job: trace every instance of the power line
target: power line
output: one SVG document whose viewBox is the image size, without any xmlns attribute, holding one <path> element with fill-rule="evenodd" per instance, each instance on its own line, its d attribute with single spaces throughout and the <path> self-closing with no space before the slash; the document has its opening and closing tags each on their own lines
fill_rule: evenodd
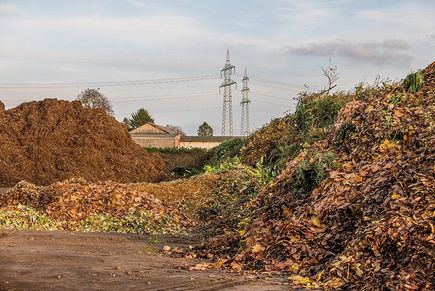
<svg viewBox="0 0 435 291">
<path fill-rule="evenodd" d="M 173 83 L 190 82 L 217 79 L 221 78 L 217 75 L 203 75 L 201 76 L 178 77 L 172 78 L 151 79 L 135 80 L 111 81 L 101 81 L 79 82 L 71 82 L 57 83 L 53 82 L 49 83 L 31 83 L 33 84 L 24 83 L 6 84 L 0 85 L 0 89 L 25 89 L 48 88 L 66 88 L 88 86 L 99 86 L 103 87 L 110 86 L 132 86 L 145 85 L 164 84 Z"/>
<path fill-rule="evenodd" d="M 177 110 L 169 110 L 157 112 L 153 112 L 153 114 L 162 114 L 180 112 L 185 112 L 200 111 L 215 110 L 220 108 L 222 107 L 204 107 L 200 108 L 183 109 Z M 117 115 L 123 115 L 121 116 L 127 115 L 133 113 L 131 112 L 124 112 L 120 113 L 117 113 Z"/>
<path fill-rule="evenodd" d="M 271 80 L 267 79 L 253 78 L 249 78 L 252 80 L 272 87 L 276 87 L 284 89 L 286 89 L 301 90 L 301 88 L 294 86 L 294 85 L 278 81 Z M 242 76 L 241 74 L 237 74 L 238 76 Z"/>
<path fill-rule="evenodd" d="M 293 88 L 281 86 L 279 85 L 264 83 L 255 83 L 255 82 L 253 83 L 257 86 L 260 86 L 272 88 L 285 91 L 300 91 L 300 89 Z"/>
<path fill-rule="evenodd" d="M 252 94 L 260 96 L 272 98 L 277 99 L 288 101 L 290 101 L 290 99 L 288 98 L 275 96 L 262 93 L 255 92 L 251 92 Z"/>
<path fill-rule="evenodd" d="M 263 103 L 267 104 L 272 105 L 283 107 L 287 107 L 290 105 L 288 104 L 281 104 L 267 101 L 261 100 L 257 100 L 255 101 L 254 102 L 254 103 L 259 102 L 259 103 Z"/>
<path fill-rule="evenodd" d="M 126 97 L 110 98 L 110 101 L 114 103 L 122 102 L 139 101 L 145 101 L 143 102 L 150 101 L 173 100 L 178 99 L 184 99 L 201 97 L 210 96 L 216 96 L 219 94 L 215 93 L 209 93 L 205 94 L 188 94 L 168 96 L 166 98 L 165 96 L 148 98 L 144 97 L 132 98 L 134 97 Z"/>
</svg>

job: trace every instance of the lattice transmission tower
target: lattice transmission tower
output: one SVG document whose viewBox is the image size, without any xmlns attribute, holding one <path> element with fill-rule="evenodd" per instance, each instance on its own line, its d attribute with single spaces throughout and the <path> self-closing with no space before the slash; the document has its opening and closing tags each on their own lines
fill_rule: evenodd
<svg viewBox="0 0 435 291">
<path fill-rule="evenodd" d="M 243 136 L 248 136 L 250 132 L 250 128 L 249 109 L 249 103 L 250 105 L 251 101 L 249 98 L 249 94 L 250 90 L 248 86 L 249 78 L 248 79 L 246 68 L 245 69 L 243 80 L 242 78 L 243 87 L 241 90 L 242 95 L 242 99 L 240 103 L 241 105 L 241 127 L 240 134 Z"/>
<path fill-rule="evenodd" d="M 223 75 L 224 80 L 220 86 L 219 91 L 224 88 L 223 104 L 222 121 L 222 136 L 233 136 L 233 123 L 232 100 L 232 85 L 237 85 L 237 83 L 231 79 L 231 75 L 235 73 L 235 66 L 231 65 L 229 55 L 229 50 L 227 49 L 226 63 L 221 71 L 221 78 Z"/>
</svg>

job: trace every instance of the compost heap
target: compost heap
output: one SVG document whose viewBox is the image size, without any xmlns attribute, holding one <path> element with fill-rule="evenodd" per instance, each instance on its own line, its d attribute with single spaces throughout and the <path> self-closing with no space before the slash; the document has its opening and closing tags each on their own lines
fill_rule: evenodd
<svg viewBox="0 0 435 291">
<path fill-rule="evenodd" d="M 402 84 L 386 84 L 358 95 L 340 110 L 334 124 L 330 128 L 325 138 L 310 144 L 304 144 L 296 156 L 289 160 L 282 172 L 257 196 L 255 205 L 244 211 L 245 221 L 241 228 L 212 238 L 198 249 L 198 255 L 215 260 L 213 267 L 227 267 L 237 270 L 253 270 L 287 273 L 293 286 L 305 288 L 350 289 L 362 290 L 397 289 L 434 289 L 435 208 L 435 62 L 421 72 L 426 82 L 416 93 Z M 325 177 L 316 185 L 316 172 L 327 164 Z M 308 185 L 315 185 L 314 190 Z"/>
<path fill-rule="evenodd" d="M 147 181 L 155 181 L 160 179 L 165 175 L 166 167 L 162 159 L 158 156 L 145 153 L 130 137 L 126 129 L 112 117 L 108 116 L 103 110 L 83 108 L 79 101 L 72 102 L 53 99 L 47 99 L 43 101 L 24 103 L 14 109 L 4 110 L 4 105 L 0 103 L 0 186 L 11 186 L 21 180 L 26 180 L 40 185 L 44 185 L 63 180 L 67 178 L 79 176 L 91 181 L 104 180 L 112 180 L 122 182 Z"/>
<path fill-rule="evenodd" d="M 175 234 L 185 231 L 190 224 L 190 220 L 176 210 L 147 192 L 133 189 L 130 185 L 117 183 L 109 181 L 91 183 L 81 178 L 74 178 L 56 183 L 47 186 L 38 186 L 24 181 L 20 182 L 4 194 L 0 195 L 0 224 L 1 228 L 26 229 L 53 229 L 83 231 L 109 231 L 135 233 L 151 233 L 155 234 L 170 233 Z"/>
</svg>

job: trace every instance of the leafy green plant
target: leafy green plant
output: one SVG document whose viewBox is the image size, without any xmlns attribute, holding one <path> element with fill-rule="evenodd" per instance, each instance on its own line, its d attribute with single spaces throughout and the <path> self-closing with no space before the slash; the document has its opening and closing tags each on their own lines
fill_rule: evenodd
<svg viewBox="0 0 435 291">
<path fill-rule="evenodd" d="M 344 94 L 338 93 L 332 95 L 322 96 L 308 103 L 302 103 L 296 110 L 294 114 L 294 122 L 296 127 L 301 131 L 307 131 L 313 126 L 319 127 L 323 127 L 332 125 L 335 121 L 338 112 L 347 101 Z"/>
<path fill-rule="evenodd" d="M 423 85 L 424 83 L 424 77 L 422 72 L 418 71 L 416 72 L 412 72 L 404 79 L 403 84 L 405 90 L 409 92 L 414 93 L 418 92 Z"/>
<path fill-rule="evenodd" d="M 207 165 L 204 167 L 204 171 L 208 173 L 213 172 L 211 173 L 215 173 L 224 172 L 239 167 L 241 164 L 240 158 L 237 156 L 234 157 L 225 159 L 220 164 L 212 166 L 213 165 Z"/>
<path fill-rule="evenodd" d="M 404 96 L 400 93 L 395 93 L 397 94 L 393 94 L 390 99 L 391 104 L 396 105 L 398 105 L 402 99 L 403 97 Z"/>
<path fill-rule="evenodd" d="M 313 155 L 310 159 L 305 161 L 301 163 L 293 175 L 291 187 L 291 191 L 296 198 L 304 198 L 308 196 L 320 183 L 326 177 L 328 169 L 335 168 L 334 160 L 336 156 L 331 152 L 326 152 L 325 154 L 317 153 Z"/>
<path fill-rule="evenodd" d="M 234 139 L 225 141 L 218 146 L 213 148 L 208 151 L 207 158 L 207 164 L 213 166 L 217 166 L 224 161 L 228 159 L 239 155 L 241 148 L 245 145 L 246 139 L 244 138 L 238 138 Z"/>
<path fill-rule="evenodd" d="M 255 167 L 247 167 L 248 173 L 250 174 L 258 180 L 261 184 L 265 185 L 269 183 L 277 174 L 277 172 L 273 168 L 267 167 L 264 166 L 264 161 L 263 157 L 256 163 Z"/>
</svg>

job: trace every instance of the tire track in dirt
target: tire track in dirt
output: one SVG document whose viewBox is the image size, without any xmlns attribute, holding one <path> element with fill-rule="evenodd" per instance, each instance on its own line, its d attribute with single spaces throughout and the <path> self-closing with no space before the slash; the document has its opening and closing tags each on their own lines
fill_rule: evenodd
<svg viewBox="0 0 435 291">
<path fill-rule="evenodd" d="M 195 264 L 195 260 L 169 257 L 158 254 L 157 250 L 166 244 L 182 246 L 191 244 L 195 241 L 188 237 L 183 239 L 166 236 L 156 237 L 141 235 L 106 233 L 35 232 L 31 231 L 3 231 L 0 235 L 0 290 L 109 290 L 113 289 L 134 290 L 284 290 L 277 282 L 272 283 L 259 280 L 245 275 L 228 273 L 215 270 L 197 271 L 189 271 L 183 266 Z"/>
</svg>

